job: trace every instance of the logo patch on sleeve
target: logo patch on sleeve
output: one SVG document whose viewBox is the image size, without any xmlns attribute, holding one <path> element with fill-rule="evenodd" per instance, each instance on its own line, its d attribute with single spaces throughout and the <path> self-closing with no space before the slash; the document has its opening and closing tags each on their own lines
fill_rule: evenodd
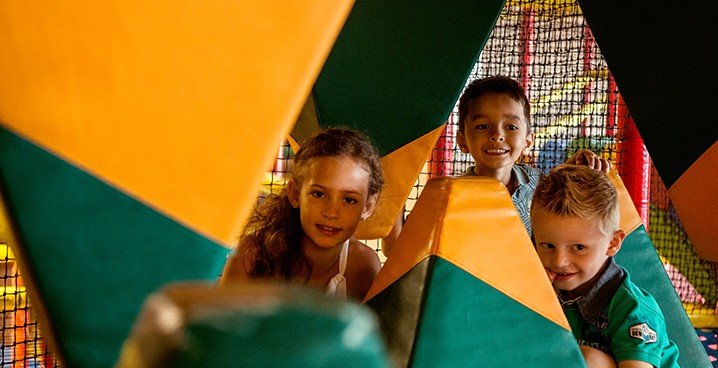
<svg viewBox="0 0 718 368">
<path fill-rule="evenodd" d="M 648 344 L 657 342 L 657 333 L 653 330 L 645 323 L 635 325 L 631 326 L 629 330 L 630 337 L 642 340 Z"/>
</svg>

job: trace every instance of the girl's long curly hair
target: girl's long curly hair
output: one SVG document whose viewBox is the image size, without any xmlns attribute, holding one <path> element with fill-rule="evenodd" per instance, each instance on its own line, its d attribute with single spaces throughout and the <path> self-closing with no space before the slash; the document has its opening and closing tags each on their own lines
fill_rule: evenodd
<svg viewBox="0 0 718 368">
<path fill-rule="evenodd" d="M 278 194 L 270 194 L 262 204 L 257 207 L 245 225 L 243 233 L 240 237 L 239 243 L 245 245 L 252 267 L 249 273 L 252 278 L 275 278 L 292 281 L 307 281 L 311 275 L 312 263 L 306 256 L 301 246 L 301 240 L 304 233 L 301 225 L 299 209 L 292 206 L 288 198 L 287 186 Z M 299 189 L 308 174 L 308 169 L 314 160 L 321 157 L 330 157 L 347 156 L 353 158 L 370 173 L 368 193 L 371 196 L 378 194 L 384 185 L 384 181 L 379 154 L 369 138 L 362 133 L 346 128 L 331 128 L 318 131 L 303 144 L 294 157 L 294 166 L 292 180 Z"/>
</svg>

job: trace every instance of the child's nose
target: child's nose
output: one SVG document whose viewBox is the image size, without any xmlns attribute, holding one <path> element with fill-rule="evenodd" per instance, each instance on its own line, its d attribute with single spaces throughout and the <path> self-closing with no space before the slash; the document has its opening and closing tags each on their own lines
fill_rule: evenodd
<svg viewBox="0 0 718 368">
<path fill-rule="evenodd" d="M 553 257 L 553 260 L 554 266 L 558 267 L 562 267 L 567 265 L 570 264 L 570 259 L 568 253 L 559 249 L 557 249 Z"/>
<path fill-rule="evenodd" d="M 504 140 L 504 136 L 500 130 L 494 130 L 491 135 L 490 138 L 491 141 L 502 141 Z"/>
<path fill-rule="evenodd" d="M 323 208 L 322 215 L 328 218 L 337 218 L 339 215 L 339 204 L 335 201 L 329 200 L 329 202 L 328 200 Z"/>
</svg>

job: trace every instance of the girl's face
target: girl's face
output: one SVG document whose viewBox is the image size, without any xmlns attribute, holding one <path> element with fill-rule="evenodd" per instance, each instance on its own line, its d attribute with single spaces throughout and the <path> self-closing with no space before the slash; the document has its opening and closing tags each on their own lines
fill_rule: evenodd
<svg viewBox="0 0 718 368">
<path fill-rule="evenodd" d="M 376 195 L 369 197 L 368 188 L 370 173 L 354 159 L 348 156 L 322 157 L 312 160 L 309 164 L 304 181 L 299 188 L 293 180 L 289 184 L 289 199 L 294 208 L 299 208 L 301 224 L 304 231 L 303 240 L 303 246 L 316 246 L 324 248 L 330 248 L 341 244 L 353 235 L 361 219 L 368 217 L 372 212 L 376 203 Z"/>
<path fill-rule="evenodd" d="M 529 132 L 522 105 L 507 94 L 499 93 L 493 93 L 484 95 L 470 103 L 463 132 L 457 132 L 457 142 L 462 152 L 471 154 L 476 163 L 476 174 L 485 176 L 496 177 L 498 172 L 508 172 L 513 165 L 522 154 L 528 153 L 533 143 L 533 134 Z"/>
</svg>

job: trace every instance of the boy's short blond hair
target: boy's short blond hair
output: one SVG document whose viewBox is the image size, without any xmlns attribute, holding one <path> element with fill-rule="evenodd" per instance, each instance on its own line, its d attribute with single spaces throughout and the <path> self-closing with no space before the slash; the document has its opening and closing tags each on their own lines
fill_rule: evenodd
<svg viewBox="0 0 718 368">
<path fill-rule="evenodd" d="M 607 236 L 613 236 L 614 232 L 619 230 L 620 214 L 617 191 L 614 185 L 604 173 L 585 166 L 569 165 L 561 165 L 553 170 L 539 181 L 533 196 L 530 213 L 533 215 L 536 210 L 545 211 L 555 215 L 576 217 L 595 220 L 601 231 Z"/>
</svg>

